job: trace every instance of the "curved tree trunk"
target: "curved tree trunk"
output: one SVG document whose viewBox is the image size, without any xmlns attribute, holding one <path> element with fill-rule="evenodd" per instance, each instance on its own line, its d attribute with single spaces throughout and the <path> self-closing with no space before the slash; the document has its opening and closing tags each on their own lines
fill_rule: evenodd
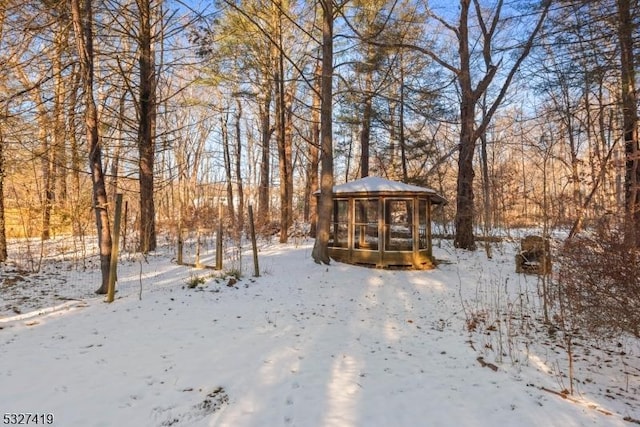
<svg viewBox="0 0 640 427">
<path fill-rule="evenodd" d="M 456 71 L 460 91 L 461 103 L 460 114 L 461 126 L 458 167 L 457 192 L 457 209 L 455 221 L 456 228 L 454 240 L 454 245 L 459 248 L 474 250 L 476 246 L 473 234 L 474 204 L 473 179 L 474 181 L 473 158 L 477 140 L 485 132 L 495 113 L 505 96 L 510 84 L 523 61 L 528 56 L 536 36 L 540 30 L 549 10 L 551 0 L 542 1 L 542 9 L 536 25 L 529 35 L 527 41 L 511 66 L 495 97 L 480 122 L 476 124 L 475 108 L 479 100 L 488 90 L 494 79 L 501 61 L 496 65 L 492 57 L 494 48 L 492 47 L 500 19 L 503 0 L 499 0 L 488 20 L 482 13 L 482 7 L 479 0 L 460 0 L 460 19 L 456 34 L 459 44 L 460 69 Z M 475 86 L 472 82 L 472 49 L 469 38 L 469 29 L 470 7 L 474 4 L 475 16 L 481 30 L 482 54 L 486 70 Z M 448 69 L 456 69 L 450 65 Z"/>
<path fill-rule="evenodd" d="M 85 117 L 86 135 L 89 151 L 89 160 L 93 191 L 93 199 L 96 221 L 102 278 L 101 285 L 96 294 L 107 294 L 110 266 L 112 243 L 107 207 L 108 203 L 103 170 L 101 146 L 99 142 L 97 109 L 93 95 L 93 78 L 94 74 L 93 55 L 92 0 L 84 0 L 84 8 L 81 9 L 80 0 L 71 0 L 72 17 L 81 70 L 83 89 L 85 100 Z"/>
</svg>

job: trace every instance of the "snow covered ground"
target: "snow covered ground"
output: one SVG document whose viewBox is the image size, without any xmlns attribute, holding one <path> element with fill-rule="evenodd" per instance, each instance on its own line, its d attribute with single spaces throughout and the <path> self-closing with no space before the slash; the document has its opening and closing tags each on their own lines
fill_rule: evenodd
<svg viewBox="0 0 640 427">
<path fill-rule="evenodd" d="M 434 252 L 443 263 L 434 271 L 380 270 L 335 263 L 328 267 L 314 264 L 310 257 L 312 241 L 299 241 L 297 245 L 263 245 L 260 254 L 261 277 L 254 277 L 249 252 L 226 261 L 224 271 L 242 270 L 243 276 L 236 282 L 219 272 L 176 265 L 169 247 L 144 259 L 125 254 L 120 262 L 117 300 L 110 305 L 94 294 L 100 276 L 91 262 L 81 270 L 70 260 L 43 263 L 39 273 L 28 273 L 11 266 L 3 267 L 0 300 L 0 416 L 7 425 L 14 413 L 53 414 L 53 426 L 338 426 L 627 426 L 640 420 L 640 344 L 632 338 L 607 342 L 577 341 L 575 345 L 575 395 L 563 397 L 562 391 L 569 388 L 568 361 L 561 334 L 540 325 L 536 277 L 513 274 L 515 243 L 501 243 L 494 248 L 494 259 L 488 260 L 483 252 L 455 251 L 446 240 Z M 212 254 L 207 254 L 202 261 L 211 264 Z"/>
</svg>

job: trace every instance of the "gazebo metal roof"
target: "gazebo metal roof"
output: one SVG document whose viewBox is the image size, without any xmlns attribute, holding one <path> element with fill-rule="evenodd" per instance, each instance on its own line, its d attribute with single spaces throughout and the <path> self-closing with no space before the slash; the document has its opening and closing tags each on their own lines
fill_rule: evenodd
<svg viewBox="0 0 640 427">
<path fill-rule="evenodd" d="M 428 195 L 433 204 L 446 204 L 446 200 L 433 189 L 417 186 L 373 176 L 372 176 L 341 184 L 333 186 L 333 194 L 336 196 L 352 196 L 361 195 L 365 193 L 369 195 L 391 194 L 398 195 Z"/>
</svg>

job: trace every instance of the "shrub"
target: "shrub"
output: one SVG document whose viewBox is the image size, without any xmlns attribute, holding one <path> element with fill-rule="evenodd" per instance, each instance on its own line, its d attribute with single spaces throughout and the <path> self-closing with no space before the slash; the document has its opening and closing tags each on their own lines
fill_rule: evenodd
<svg viewBox="0 0 640 427">
<path fill-rule="evenodd" d="M 188 280 L 187 280 L 186 284 L 189 289 L 193 289 L 197 287 L 199 285 L 206 283 L 206 278 L 203 276 L 193 275 L 192 274 Z"/>
<path fill-rule="evenodd" d="M 559 282 L 561 287 L 561 297 L 566 309 L 564 316 L 569 317 L 572 324 L 592 333 L 603 336 L 626 332 L 640 338 L 640 262 L 640 249 L 624 242 L 622 233 L 601 231 L 586 237 L 575 237 L 565 242 L 560 258 Z"/>
</svg>

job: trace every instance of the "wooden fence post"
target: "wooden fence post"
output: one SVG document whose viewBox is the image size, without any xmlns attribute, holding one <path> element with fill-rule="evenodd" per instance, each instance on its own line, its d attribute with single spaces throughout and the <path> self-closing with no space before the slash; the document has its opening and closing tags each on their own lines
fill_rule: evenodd
<svg viewBox="0 0 640 427">
<path fill-rule="evenodd" d="M 195 261 L 194 266 L 195 264 L 195 268 L 202 268 L 203 266 L 200 260 L 201 242 L 201 238 L 202 238 L 200 229 L 198 229 L 197 232 L 196 246 Z"/>
<path fill-rule="evenodd" d="M 218 222 L 218 226 L 216 240 L 216 261 L 215 270 L 222 270 L 222 227 L 222 204 L 223 203 L 219 202 Z"/>
<path fill-rule="evenodd" d="M 128 201 L 124 201 L 124 219 L 122 237 L 123 242 L 122 246 L 124 251 L 126 251 L 127 245 L 126 247 L 127 239 L 127 229 L 128 209 Z"/>
<path fill-rule="evenodd" d="M 183 265 L 183 240 L 182 229 L 181 225 L 178 226 L 177 247 L 177 264 L 179 265 Z"/>
<path fill-rule="evenodd" d="M 254 271 L 254 277 L 260 277 L 259 271 L 259 267 L 257 250 L 257 246 L 255 232 L 254 220 L 253 211 L 252 205 L 249 205 L 248 210 L 249 208 L 249 218 L 250 232 L 252 244 L 253 251 Z"/>
<path fill-rule="evenodd" d="M 111 255 L 109 277 L 106 302 L 110 303 L 114 301 L 115 291 L 115 283 L 117 279 L 117 269 L 119 246 L 120 230 L 120 226 L 122 210 L 122 193 L 118 193 L 116 196 L 115 215 L 114 224 Z"/>
</svg>

